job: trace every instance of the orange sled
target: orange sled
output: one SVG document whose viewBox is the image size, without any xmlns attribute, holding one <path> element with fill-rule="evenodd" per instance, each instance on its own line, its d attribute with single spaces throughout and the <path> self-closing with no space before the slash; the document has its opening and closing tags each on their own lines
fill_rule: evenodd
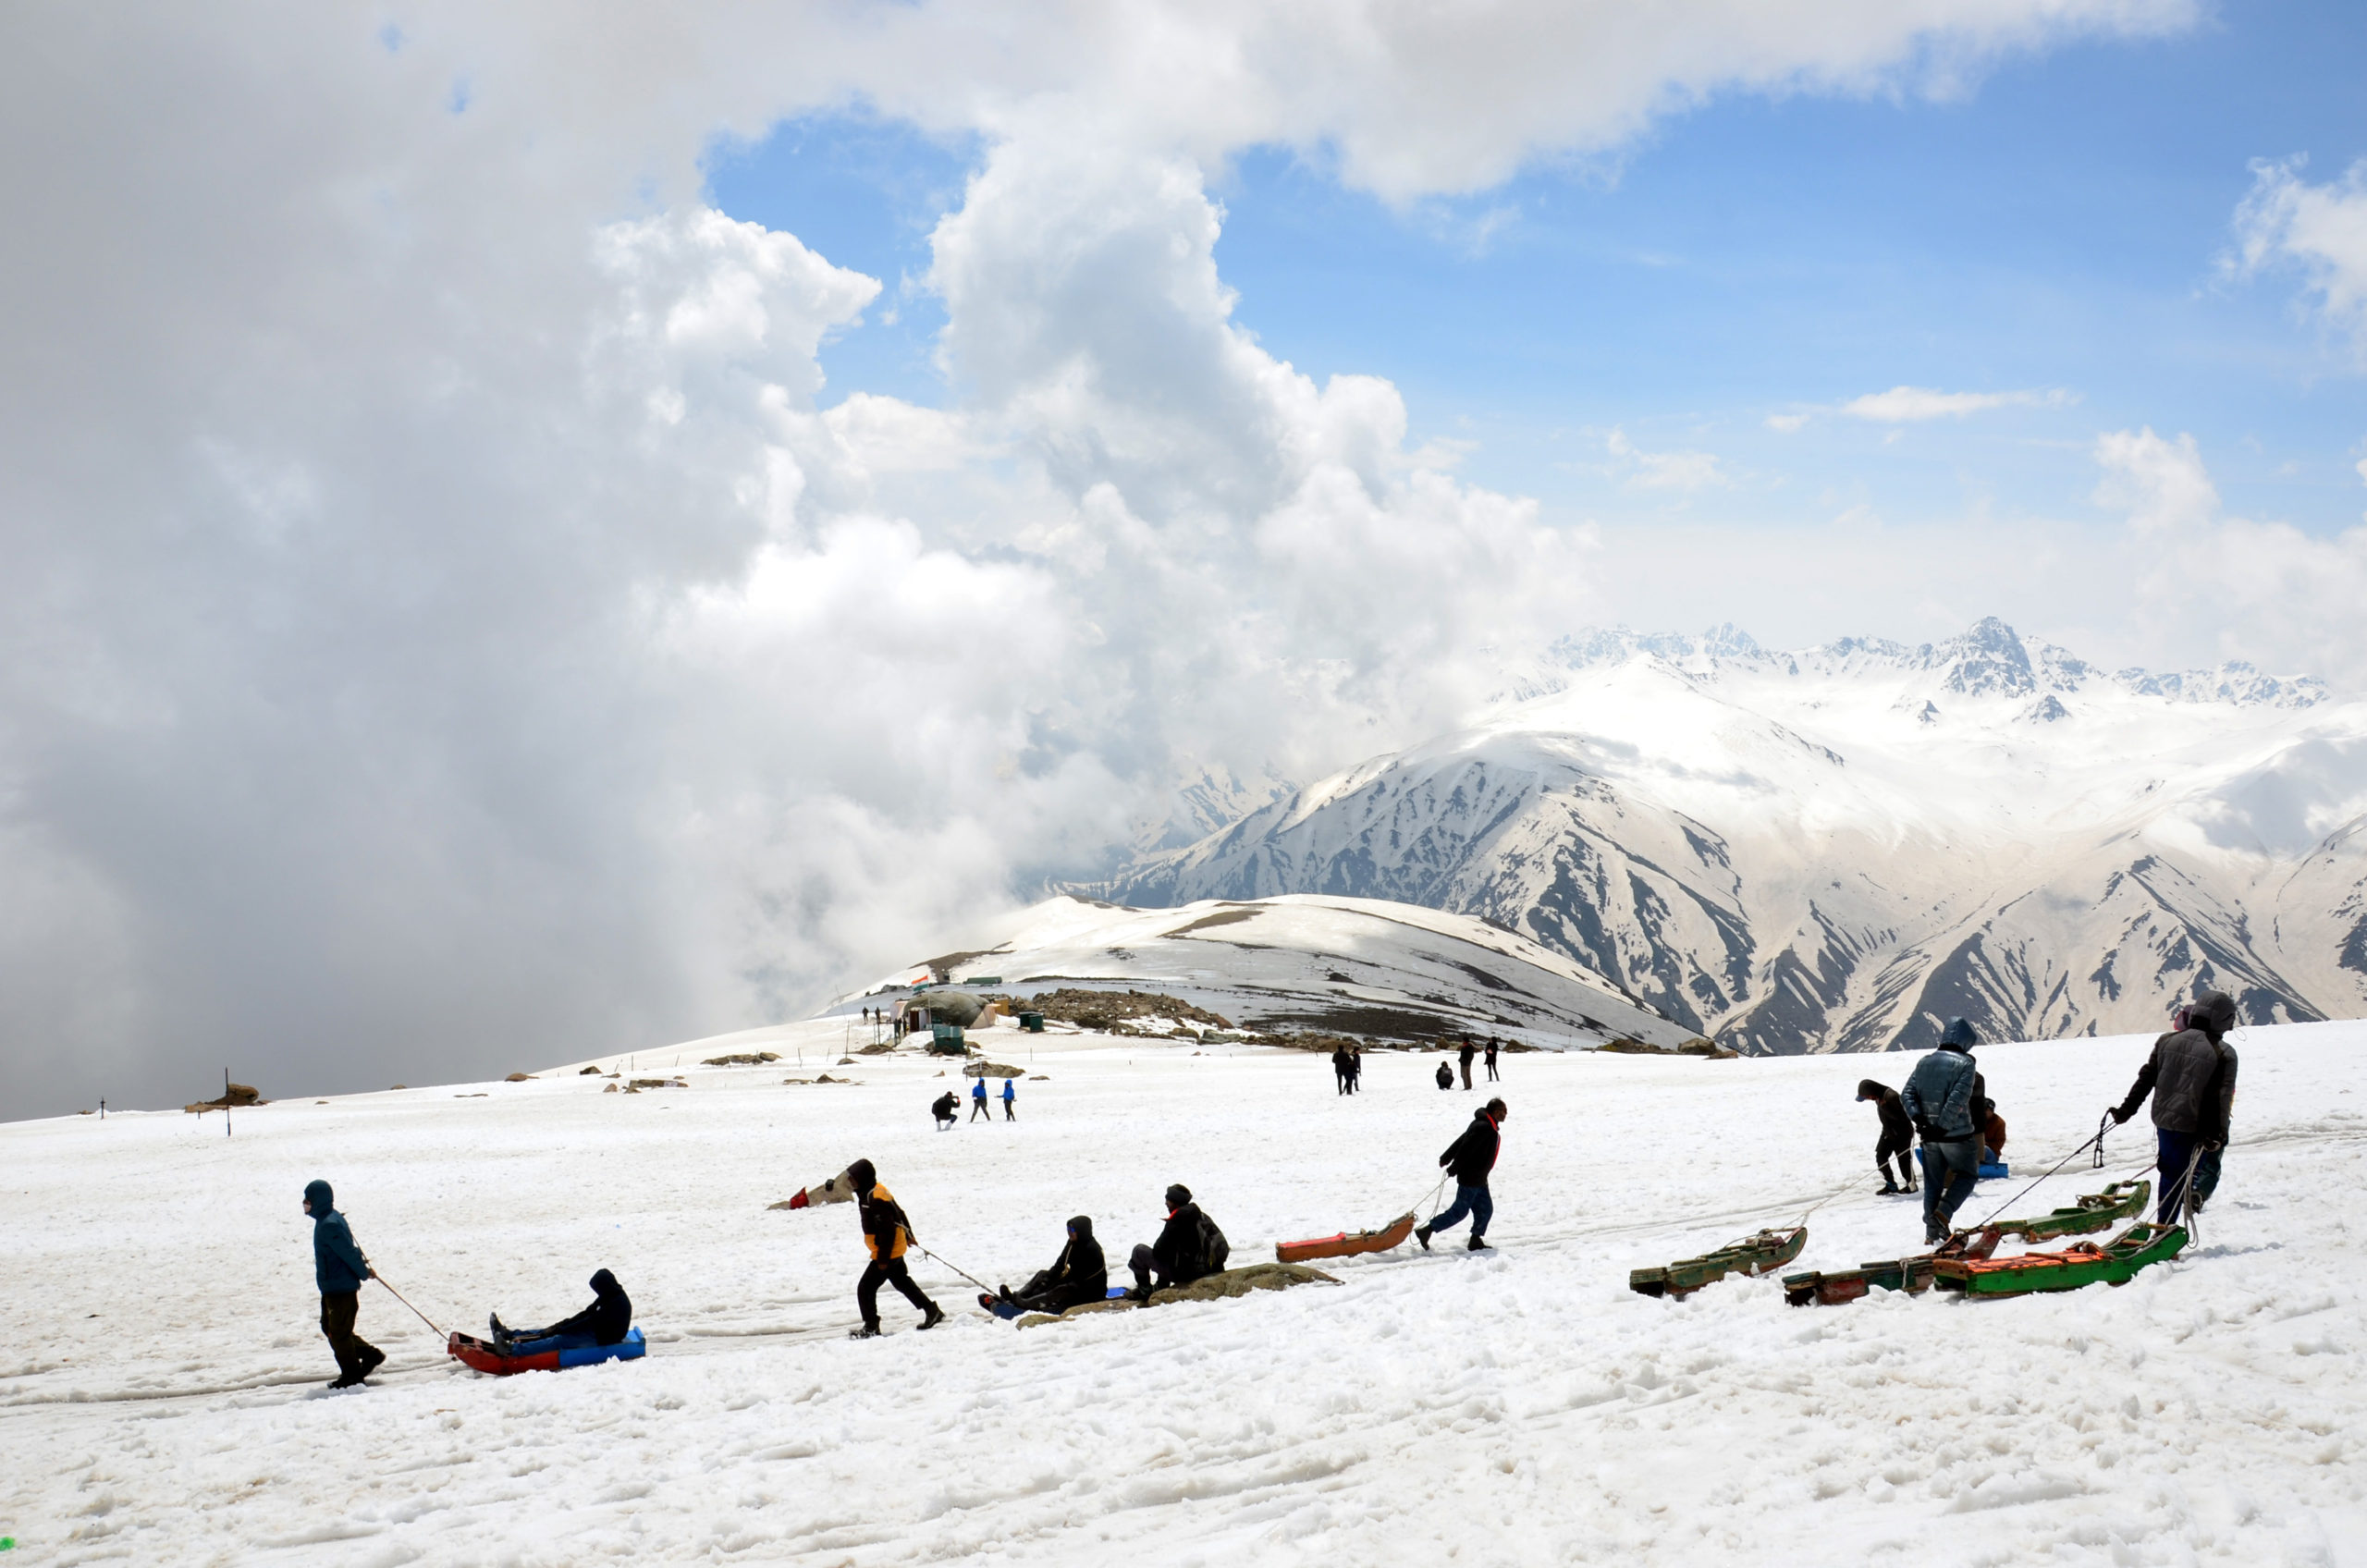
<svg viewBox="0 0 2367 1568">
<path fill-rule="evenodd" d="M 1357 1255 L 1392 1249 L 1404 1243 L 1414 1228 L 1414 1215 L 1408 1212 L 1380 1230 L 1336 1233 L 1331 1236 L 1276 1243 L 1277 1260 L 1286 1263 L 1301 1263 L 1315 1259 Z"/>
</svg>

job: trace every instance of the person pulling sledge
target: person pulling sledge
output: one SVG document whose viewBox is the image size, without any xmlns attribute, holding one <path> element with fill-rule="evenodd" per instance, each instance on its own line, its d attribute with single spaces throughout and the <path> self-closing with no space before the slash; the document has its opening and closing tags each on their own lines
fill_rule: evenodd
<svg viewBox="0 0 2367 1568">
<path fill-rule="evenodd" d="M 1224 1269 L 1230 1246 L 1220 1228 L 1197 1207 L 1188 1187 L 1175 1182 L 1165 1191 L 1168 1219 L 1155 1243 L 1135 1245 L 1130 1257 L 1130 1268 L 1134 1280 L 1134 1300 L 1147 1302 L 1153 1292 L 1183 1286 Z"/>
<path fill-rule="evenodd" d="M 948 1089 L 933 1103 L 931 1109 L 938 1131 L 950 1130 L 957 1121 L 959 1102 L 955 1094 Z"/>
<path fill-rule="evenodd" d="M 489 1319 L 495 1348 L 503 1355 L 532 1355 L 552 1351 L 614 1345 L 623 1342 L 632 1321 L 632 1302 L 609 1269 L 603 1268 L 592 1275 L 589 1284 L 595 1295 L 592 1305 L 577 1314 L 542 1329 L 520 1330 L 508 1329 L 495 1312 Z"/>
<path fill-rule="evenodd" d="M 972 1098 L 972 1113 L 969 1120 L 975 1121 L 983 1116 L 991 1121 L 987 1092 L 982 1075 L 973 1081 Z"/>
<path fill-rule="evenodd" d="M 1874 1100 L 1882 1125 L 1874 1157 L 1877 1170 L 1884 1182 L 1882 1194 L 1915 1193 L 1918 1189 L 1911 1159 L 1915 1138 L 1913 1124 L 1902 1104 L 1900 1094 L 1871 1079 L 1860 1081 L 1856 1097 L 1860 1102 Z M 1898 1180 L 1894 1180 L 1891 1165 L 1895 1161 Z"/>
<path fill-rule="evenodd" d="M 946 1314 L 911 1278 L 903 1256 L 914 1239 L 908 1218 L 888 1189 L 878 1182 L 875 1167 L 869 1159 L 857 1159 L 847 1170 L 856 1192 L 860 1223 L 871 1256 L 858 1281 L 856 1292 L 863 1326 L 849 1336 L 861 1339 L 881 1334 L 877 1297 L 882 1282 L 892 1284 L 911 1304 L 924 1312 L 919 1329 L 926 1330 L 943 1321 Z"/>
<path fill-rule="evenodd" d="M 346 1217 L 335 1209 L 332 1187 L 325 1180 L 313 1180 L 304 1188 L 304 1211 L 313 1218 L 316 1284 L 321 1299 L 320 1326 L 339 1367 L 339 1376 L 327 1386 L 337 1390 L 357 1386 L 386 1359 L 384 1353 L 357 1335 L 359 1290 L 363 1282 L 377 1276 L 352 1237 Z"/>
<path fill-rule="evenodd" d="M 1052 1265 L 1034 1275 L 1021 1290 L 1014 1292 L 1005 1283 L 995 1295 L 980 1295 L 980 1305 L 1000 1317 L 1014 1317 L 1023 1312 L 1061 1313 L 1072 1307 L 1108 1299 L 1108 1273 L 1103 1251 L 1094 1236 L 1090 1217 L 1075 1216 L 1067 1222 L 1068 1240 Z"/>
<path fill-rule="evenodd" d="M 1980 1145 L 1973 1107 L 1981 1086 L 1970 1051 L 1977 1039 L 1968 1021 L 1959 1017 L 1949 1021 L 1936 1047 L 1918 1063 L 1901 1095 L 1902 1105 L 1922 1140 L 1926 1242 L 1936 1245 L 1952 1233 L 1953 1218 L 1977 1182 Z"/>
<path fill-rule="evenodd" d="M 2224 1040 L 2236 1023 L 2235 1004 L 2226 993 L 2210 989 L 2173 1015 L 2173 1031 L 2159 1037 L 2123 1103 L 2108 1111 L 2116 1124 L 2125 1124 L 2151 1096 L 2157 1137 L 2159 1192 L 2157 1223 L 2174 1224 L 2190 1189 L 2196 1212 L 2216 1186 L 2219 1156 L 2227 1136 L 2238 1069 L 2237 1054 Z"/>
<path fill-rule="evenodd" d="M 1440 1230 L 1450 1228 L 1469 1215 L 1473 1225 L 1467 1250 L 1484 1250 L 1484 1234 L 1492 1218 L 1492 1201 L 1489 1187 L 1490 1173 L 1501 1149 L 1501 1127 L 1508 1113 L 1502 1099 L 1493 1098 L 1474 1115 L 1472 1122 L 1439 1158 L 1438 1164 L 1448 1169 L 1457 1185 L 1453 1203 L 1413 1232 L 1425 1251 L 1429 1250 L 1430 1237 Z"/>
</svg>

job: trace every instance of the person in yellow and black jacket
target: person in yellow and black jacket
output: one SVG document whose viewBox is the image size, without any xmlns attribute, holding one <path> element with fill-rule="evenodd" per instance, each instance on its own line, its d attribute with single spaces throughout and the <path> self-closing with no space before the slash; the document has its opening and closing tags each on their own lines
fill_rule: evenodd
<svg viewBox="0 0 2367 1568">
<path fill-rule="evenodd" d="M 890 1283 L 925 1316 L 918 1327 L 925 1330 L 943 1321 L 946 1315 L 910 1277 L 903 1255 L 914 1239 L 907 1216 L 889 1192 L 877 1181 L 876 1170 L 868 1159 L 858 1159 L 849 1166 L 847 1174 L 856 1194 L 861 1227 L 871 1256 L 857 1284 L 857 1300 L 864 1325 L 850 1337 L 869 1339 L 881 1333 L 877 1299 L 881 1283 Z"/>
</svg>

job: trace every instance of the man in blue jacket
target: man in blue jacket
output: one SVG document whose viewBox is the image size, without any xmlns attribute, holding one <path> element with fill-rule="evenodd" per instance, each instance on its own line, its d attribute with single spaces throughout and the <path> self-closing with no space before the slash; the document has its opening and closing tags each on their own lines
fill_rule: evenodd
<svg viewBox="0 0 2367 1568">
<path fill-rule="evenodd" d="M 383 1352 L 359 1338 L 355 1331 L 360 1286 L 375 1274 L 352 1238 L 346 1218 L 334 1208 L 332 1189 L 326 1181 L 315 1180 L 304 1188 L 304 1208 L 314 1221 L 313 1243 L 316 1282 L 322 1300 L 320 1325 L 337 1362 L 341 1375 L 328 1386 L 338 1389 L 357 1386 L 386 1359 Z"/>
<path fill-rule="evenodd" d="M 1952 1232 L 1954 1214 L 1972 1191 L 1978 1177 L 1980 1140 L 1972 1106 L 1981 1086 L 1970 1049 L 1977 1040 L 1968 1020 L 1953 1018 L 1944 1029 L 1938 1047 L 1917 1064 L 1900 1096 L 1902 1106 L 1922 1139 L 1926 1243 L 1933 1244 L 1945 1241 Z"/>
</svg>

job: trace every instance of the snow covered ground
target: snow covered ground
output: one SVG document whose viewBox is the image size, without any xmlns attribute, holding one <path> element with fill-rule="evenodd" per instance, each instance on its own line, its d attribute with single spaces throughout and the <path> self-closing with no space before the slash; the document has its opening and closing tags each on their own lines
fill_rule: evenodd
<svg viewBox="0 0 2367 1568">
<path fill-rule="evenodd" d="M 1048 1263 L 1071 1213 L 1093 1214 L 1114 1256 L 1152 1233 L 1166 1182 L 1187 1182 L 1250 1262 L 1277 1240 L 1380 1221 L 1419 1197 L 1478 1096 L 1433 1089 L 1429 1056 L 1372 1057 L 1363 1096 L 1336 1098 L 1324 1059 L 1060 1038 L 992 1044 L 1049 1081 L 1022 1080 L 1018 1123 L 931 1131 L 937 1064 L 902 1057 L 835 1067 L 836 1022 L 776 1032 L 806 1063 L 688 1072 L 689 1087 L 624 1096 L 576 1076 L 272 1105 L 223 1122 L 173 1112 L 0 1125 L 0 1246 L 9 1331 L 0 1355 L 0 1527 L 29 1563 L 572 1564 L 604 1561 L 1111 1563 L 2367 1563 L 2367 1473 L 2360 1463 L 2367 1276 L 2348 1209 L 2367 1173 L 2362 1023 L 2250 1030 L 2226 1181 L 2196 1247 L 2125 1288 L 1997 1303 L 1882 1296 L 1842 1308 L 1786 1308 L 1775 1280 L 1728 1280 L 1680 1304 L 1632 1295 L 1625 1275 L 1818 1207 L 1802 1266 L 1837 1267 L 1915 1247 L 1913 1202 L 1872 1195 L 1873 1111 L 1850 1100 L 1858 1077 L 1901 1078 L 1899 1056 L 1721 1061 L 1533 1054 L 1505 1059 L 1511 1109 L 1490 1253 L 1396 1254 L 1338 1264 L 1343 1285 L 1017 1330 L 976 1313 L 968 1286 L 924 1258 L 918 1276 L 958 1317 L 925 1336 L 891 1294 L 887 1340 L 847 1341 L 859 1248 L 851 1209 L 767 1213 L 765 1205 L 867 1154 L 942 1256 L 996 1280 Z M 391 1353 L 376 1387 L 327 1394 L 300 1187 L 325 1176 L 382 1273 L 441 1323 L 536 1320 L 576 1309 L 597 1266 L 620 1275 L 654 1342 L 644 1362 L 497 1381 L 459 1370 L 422 1324 L 373 1286 L 362 1329 Z M 1989 1048 L 1981 1057 L 2026 1175 L 2086 1137 L 2134 1072 L 2148 1042 L 2122 1038 Z M 2136 1126 L 2012 1208 L 2039 1209 L 2149 1163 L 2149 1131 Z M 858 1085 L 784 1085 L 826 1065 Z M 1983 1213 L 2018 1183 L 1984 1183 Z"/>
</svg>

